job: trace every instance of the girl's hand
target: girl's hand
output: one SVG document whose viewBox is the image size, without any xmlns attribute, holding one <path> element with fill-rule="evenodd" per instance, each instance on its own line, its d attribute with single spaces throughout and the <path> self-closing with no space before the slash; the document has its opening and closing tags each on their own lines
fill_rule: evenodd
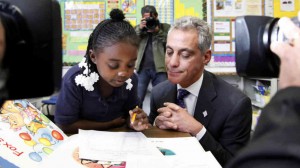
<svg viewBox="0 0 300 168">
<path fill-rule="evenodd" d="M 137 107 L 135 108 L 134 109 L 129 111 L 130 117 L 130 127 L 135 130 L 137 131 L 141 131 L 149 128 L 149 126 L 151 126 L 148 121 L 148 118 L 146 113 L 141 109 Z"/>
</svg>

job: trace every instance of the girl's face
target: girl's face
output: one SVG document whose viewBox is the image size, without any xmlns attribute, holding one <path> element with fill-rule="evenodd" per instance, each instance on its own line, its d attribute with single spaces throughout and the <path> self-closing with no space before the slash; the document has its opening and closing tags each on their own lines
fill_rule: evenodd
<svg viewBox="0 0 300 168">
<path fill-rule="evenodd" d="M 131 77 L 134 71 L 136 59 L 137 59 L 137 54 L 138 50 L 137 47 L 127 43 L 123 42 L 119 42 L 114 45 L 109 47 L 105 47 L 103 51 L 101 52 L 90 51 L 90 57 L 92 61 L 96 64 L 98 72 L 103 79 L 104 80 L 110 85 L 114 87 L 119 87 L 123 85 L 127 79 Z"/>
</svg>

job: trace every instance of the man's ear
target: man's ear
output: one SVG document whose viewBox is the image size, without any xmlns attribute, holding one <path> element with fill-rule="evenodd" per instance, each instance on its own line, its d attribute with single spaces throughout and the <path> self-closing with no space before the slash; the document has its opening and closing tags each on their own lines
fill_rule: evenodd
<svg viewBox="0 0 300 168">
<path fill-rule="evenodd" d="M 205 52 L 204 57 L 204 64 L 206 65 L 210 62 L 211 58 L 211 50 L 209 49 Z"/>
</svg>

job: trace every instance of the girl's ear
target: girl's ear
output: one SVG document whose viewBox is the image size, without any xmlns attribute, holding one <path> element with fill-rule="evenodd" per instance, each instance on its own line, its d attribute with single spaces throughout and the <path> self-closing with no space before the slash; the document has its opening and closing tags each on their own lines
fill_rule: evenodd
<svg viewBox="0 0 300 168">
<path fill-rule="evenodd" d="M 91 61 L 96 64 L 96 56 L 93 50 L 91 48 L 89 51 L 89 56 Z"/>
</svg>

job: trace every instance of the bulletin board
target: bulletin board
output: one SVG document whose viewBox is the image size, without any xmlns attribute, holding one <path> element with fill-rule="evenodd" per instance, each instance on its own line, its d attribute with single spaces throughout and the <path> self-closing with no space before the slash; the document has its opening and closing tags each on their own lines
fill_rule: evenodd
<svg viewBox="0 0 300 168">
<path fill-rule="evenodd" d="M 190 15 L 205 18 L 206 4 L 203 9 L 203 0 L 194 0 L 190 1 L 182 0 L 57 0 L 60 3 L 63 29 L 62 36 L 63 40 L 63 62 L 64 66 L 70 66 L 80 62 L 85 54 L 89 36 L 98 23 L 104 19 L 109 18 L 109 12 L 114 8 L 122 9 L 125 14 L 126 19 L 134 26 L 140 23 L 141 17 L 141 8 L 145 5 L 152 5 L 156 7 L 160 22 L 172 24 L 176 18 L 186 15 Z"/>
<path fill-rule="evenodd" d="M 208 19 L 212 27 L 213 37 L 211 49 L 212 49 L 212 58 L 210 62 L 209 66 L 216 67 L 235 67 L 235 19 L 237 16 L 248 15 L 265 15 L 265 0 L 214 0 L 208 2 L 211 4 L 208 4 L 211 12 Z"/>
</svg>

